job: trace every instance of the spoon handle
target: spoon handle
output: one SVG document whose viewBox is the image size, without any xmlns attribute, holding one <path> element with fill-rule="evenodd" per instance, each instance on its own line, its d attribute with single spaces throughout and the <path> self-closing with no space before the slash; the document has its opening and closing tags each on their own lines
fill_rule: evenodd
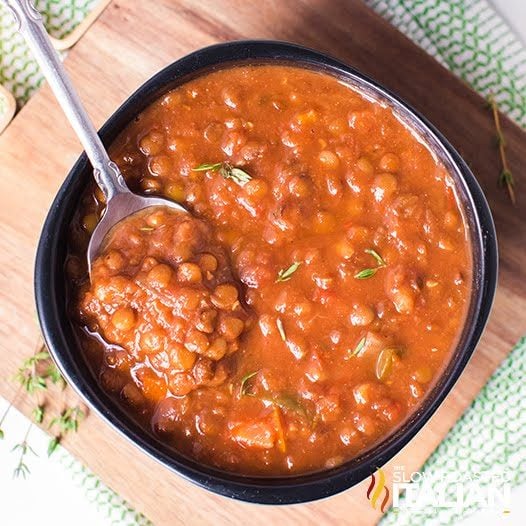
<svg viewBox="0 0 526 526">
<path fill-rule="evenodd" d="M 42 20 L 41 14 L 35 8 L 31 0 L 4 0 L 11 11 L 18 26 L 18 30 L 25 39 L 31 51 L 63 110 L 84 148 L 93 167 L 95 180 L 108 200 L 118 193 L 128 191 L 122 175 L 116 164 L 111 161 L 70 80 L 59 58 L 50 41 Z"/>
</svg>

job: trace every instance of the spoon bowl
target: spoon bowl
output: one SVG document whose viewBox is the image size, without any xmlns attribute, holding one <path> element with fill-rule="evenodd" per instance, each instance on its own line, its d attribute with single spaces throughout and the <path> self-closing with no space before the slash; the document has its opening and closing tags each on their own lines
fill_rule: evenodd
<svg viewBox="0 0 526 526">
<path fill-rule="evenodd" d="M 127 217 L 141 210 L 152 207 L 167 207 L 181 212 L 188 213 L 186 209 L 178 203 L 161 197 L 145 196 L 138 195 L 132 192 L 124 185 L 123 190 L 116 193 L 107 202 L 106 208 L 103 214 L 91 235 L 87 251 L 88 269 L 90 276 L 92 263 L 99 253 L 107 236 L 113 227 Z"/>
<path fill-rule="evenodd" d="M 90 239 L 87 251 L 89 273 L 91 277 L 91 265 L 99 253 L 105 239 L 112 228 L 118 223 L 127 217 L 141 210 L 152 207 L 168 207 L 182 212 L 189 213 L 186 209 L 178 203 L 159 197 L 146 197 L 135 194 L 129 191 L 116 194 L 111 200 L 110 199 L 103 215 L 94 230 Z"/>
<path fill-rule="evenodd" d="M 13 15 L 19 31 L 25 39 L 60 105 L 82 144 L 93 167 L 93 175 L 106 200 L 106 210 L 96 227 L 90 240 L 87 254 L 89 271 L 91 277 L 91 264 L 98 254 L 105 237 L 114 226 L 129 215 L 149 207 L 162 206 L 189 213 L 182 205 L 161 197 L 145 197 L 132 193 L 127 186 L 118 167 L 109 157 L 63 66 L 51 43 L 39 13 L 29 0 L 4 0 Z"/>
</svg>

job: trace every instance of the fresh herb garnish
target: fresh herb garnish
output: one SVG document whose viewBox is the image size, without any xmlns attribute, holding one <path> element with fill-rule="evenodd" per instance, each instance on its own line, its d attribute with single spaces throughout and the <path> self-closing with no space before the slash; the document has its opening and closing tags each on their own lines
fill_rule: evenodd
<svg viewBox="0 0 526 526">
<path fill-rule="evenodd" d="M 29 446 L 28 441 L 28 436 L 33 424 L 31 423 L 28 428 L 24 438 L 22 442 L 15 445 L 12 451 L 20 450 L 20 455 L 18 463 L 13 472 L 13 478 L 17 478 L 21 477 L 25 479 L 30 472 L 29 468 L 25 462 L 26 455 L 30 453 L 36 456 L 35 451 Z"/>
<path fill-rule="evenodd" d="M 50 457 L 55 451 L 60 443 L 60 438 L 58 437 L 54 437 L 49 441 L 47 451 L 48 457 Z"/>
<path fill-rule="evenodd" d="M 84 418 L 84 414 L 82 410 L 78 407 L 69 407 L 62 412 L 59 416 L 52 419 L 49 425 L 50 430 L 53 426 L 57 426 L 61 434 L 64 434 L 70 431 L 76 432 L 78 429 L 79 422 Z"/>
<path fill-rule="evenodd" d="M 395 348 L 384 348 L 379 354 L 377 358 L 375 370 L 376 377 L 381 381 L 386 380 L 391 373 L 395 357 L 400 351 Z"/>
<path fill-rule="evenodd" d="M 499 178 L 499 184 L 502 186 L 506 186 L 512 204 L 515 205 L 516 201 L 515 188 L 514 190 L 515 183 L 513 175 L 509 167 L 505 150 L 506 142 L 502 131 L 497 103 L 492 92 L 487 99 L 489 107 L 492 111 L 495 128 L 496 130 L 497 142 L 502 168 Z"/>
<path fill-rule="evenodd" d="M 47 418 L 46 403 L 46 394 L 51 384 L 59 384 L 64 390 L 66 383 L 60 372 L 51 358 L 44 344 L 39 344 L 34 354 L 23 362 L 14 379 L 19 385 L 19 391 L 23 389 L 35 399 L 36 405 L 32 412 L 32 417 L 35 423 L 42 425 Z M 49 428 L 53 427 L 58 428 L 55 436 L 51 438 L 48 447 L 48 455 L 53 454 L 64 434 L 78 431 L 79 422 L 84 418 L 84 412 L 78 407 L 71 407 L 66 405 L 60 416 L 50 419 Z M 22 452 L 17 466 L 14 472 L 15 477 L 26 477 L 30 471 L 25 462 L 28 453 L 34 453 L 28 443 L 27 439 L 31 426 L 30 426 L 23 441 L 14 448 Z M 0 428 L 1 428 L 11 406 L 10 404 L 0 419 Z M 0 438 L 4 437 L 4 432 L 0 429 Z"/>
<path fill-rule="evenodd" d="M 75 407 L 67 407 L 59 416 L 52 419 L 49 425 L 50 430 L 53 427 L 58 428 L 58 433 L 50 439 L 48 446 L 48 456 L 51 456 L 60 443 L 64 435 L 70 432 L 77 432 L 80 421 L 85 417 L 84 412 L 77 406 Z"/>
<path fill-rule="evenodd" d="M 290 280 L 292 276 L 298 269 L 301 264 L 301 262 L 294 262 L 286 269 L 282 269 L 278 272 L 278 276 L 277 277 L 276 282 L 284 282 Z"/>
<path fill-rule="evenodd" d="M 265 401 L 270 402 L 280 408 L 281 410 L 295 413 L 303 418 L 308 421 L 311 421 L 312 419 L 309 413 L 297 395 L 294 395 L 285 393 L 281 393 L 269 399 L 264 399 Z"/>
<path fill-rule="evenodd" d="M 287 339 L 283 324 L 282 320 L 279 318 L 277 318 L 276 323 L 281 339 L 285 342 L 287 341 Z"/>
<path fill-rule="evenodd" d="M 223 162 L 220 162 L 216 163 L 203 163 L 196 167 L 191 170 L 193 171 L 199 172 L 208 171 L 217 171 L 223 166 Z"/>
<path fill-rule="evenodd" d="M 42 424 L 44 417 L 44 406 L 40 405 L 38 405 L 33 409 L 32 414 L 33 420 L 38 424 Z"/>
<path fill-rule="evenodd" d="M 41 363 L 50 359 L 49 353 L 45 350 L 41 350 L 24 361 L 15 376 L 15 380 L 26 390 L 28 394 L 32 394 L 38 390 L 45 390 L 47 387 L 47 374 L 41 374 L 37 372 L 37 368 Z"/>
<path fill-rule="evenodd" d="M 240 168 L 233 166 L 227 162 L 221 162 L 217 163 L 204 163 L 191 170 L 198 172 L 209 171 L 219 172 L 225 179 L 230 179 L 240 186 L 243 186 L 249 182 L 252 178 L 248 173 Z"/>
<path fill-rule="evenodd" d="M 253 372 L 252 372 L 245 375 L 241 380 L 239 392 L 239 396 L 253 396 L 247 391 L 250 387 L 250 379 L 251 379 L 257 375 L 260 371 L 258 370 Z"/>
<path fill-rule="evenodd" d="M 353 351 L 349 355 L 353 357 L 355 356 L 359 357 L 366 343 L 367 338 L 365 335 L 364 337 L 360 339 Z"/>
<path fill-rule="evenodd" d="M 382 267 L 385 266 L 386 266 L 386 264 L 382 257 L 378 254 L 378 252 L 373 249 L 365 249 L 365 251 L 364 252 L 374 257 L 377 262 L 378 266 Z"/>
<path fill-rule="evenodd" d="M 54 362 L 51 362 L 46 371 L 45 376 L 55 385 L 59 385 L 64 390 L 67 384 L 65 380 L 60 372 Z"/>
<path fill-rule="evenodd" d="M 362 270 L 354 275 L 355 280 L 356 279 L 367 279 L 375 275 L 378 269 L 379 268 L 368 268 Z"/>
<path fill-rule="evenodd" d="M 231 179 L 239 185 L 243 186 L 251 180 L 252 178 L 248 173 L 243 170 L 239 168 L 235 167 L 225 166 L 220 172 L 225 179 Z"/>
<path fill-rule="evenodd" d="M 355 279 L 367 279 L 373 276 L 377 273 L 378 269 L 385 267 L 386 263 L 377 251 L 373 249 L 367 249 L 363 251 L 370 255 L 375 259 L 377 263 L 377 267 L 373 268 L 367 268 L 357 272 L 354 276 Z"/>
<path fill-rule="evenodd" d="M 312 423 L 313 419 L 310 411 L 306 408 L 301 399 L 297 395 L 286 393 L 280 393 L 274 395 L 256 397 L 263 402 L 278 408 L 285 412 L 291 412 L 308 422 Z"/>
</svg>

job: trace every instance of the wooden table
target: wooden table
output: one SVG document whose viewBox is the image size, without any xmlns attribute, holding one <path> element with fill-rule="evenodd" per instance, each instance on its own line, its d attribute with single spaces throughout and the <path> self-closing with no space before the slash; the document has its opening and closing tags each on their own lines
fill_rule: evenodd
<svg viewBox="0 0 526 526">
<path fill-rule="evenodd" d="M 524 243 L 526 239 L 526 183 L 521 172 L 526 162 L 526 134 L 504 117 L 503 122 L 511 168 L 516 174 L 519 207 L 512 208 L 505 192 L 496 185 L 500 170 L 492 118 L 482 99 L 415 45 L 357 0 L 244 1 L 115 0 L 67 57 L 66 65 L 95 123 L 100 126 L 129 93 L 166 64 L 195 49 L 219 41 L 246 38 L 270 38 L 296 42 L 324 51 L 352 64 L 394 90 L 429 118 L 464 155 L 486 192 L 496 221 L 501 254 L 499 287 L 489 325 L 472 361 L 442 407 L 412 442 L 385 469 L 388 479 L 393 465 L 404 465 L 408 471 L 417 470 L 446 434 L 520 336 L 525 333 L 526 292 Z M 81 149 L 47 87 L 43 88 L 23 109 L 0 138 L 0 321 L 0 351 L 4 378 L 11 378 L 23 359 L 31 354 L 39 333 L 35 320 L 32 281 L 34 255 L 40 229 L 54 195 Z M 190 524 L 300 524 L 373 524 L 380 516 L 365 497 L 366 483 L 325 501 L 292 507 L 263 507 L 227 500 L 191 485 L 144 456 L 92 414 L 64 445 L 108 484 L 159 525 Z M 10 380 L 0 382 L 0 395 L 14 400 L 16 387 Z M 25 397 L 17 396 L 14 404 L 28 414 L 33 403 Z"/>
</svg>

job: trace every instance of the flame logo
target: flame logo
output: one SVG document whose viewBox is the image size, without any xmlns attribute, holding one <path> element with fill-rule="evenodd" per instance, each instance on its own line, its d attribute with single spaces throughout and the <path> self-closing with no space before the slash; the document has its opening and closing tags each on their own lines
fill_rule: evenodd
<svg viewBox="0 0 526 526">
<path fill-rule="evenodd" d="M 385 475 L 382 469 L 379 467 L 376 473 L 378 476 L 378 481 L 376 481 L 375 473 L 371 475 L 371 481 L 369 487 L 367 491 L 367 497 L 370 501 L 373 508 L 375 510 L 378 499 L 383 491 L 385 490 L 385 495 L 381 504 L 380 508 L 382 513 L 384 512 L 389 499 L 390 493 L 388 489 L 385 484 Z"/>
</svg>

